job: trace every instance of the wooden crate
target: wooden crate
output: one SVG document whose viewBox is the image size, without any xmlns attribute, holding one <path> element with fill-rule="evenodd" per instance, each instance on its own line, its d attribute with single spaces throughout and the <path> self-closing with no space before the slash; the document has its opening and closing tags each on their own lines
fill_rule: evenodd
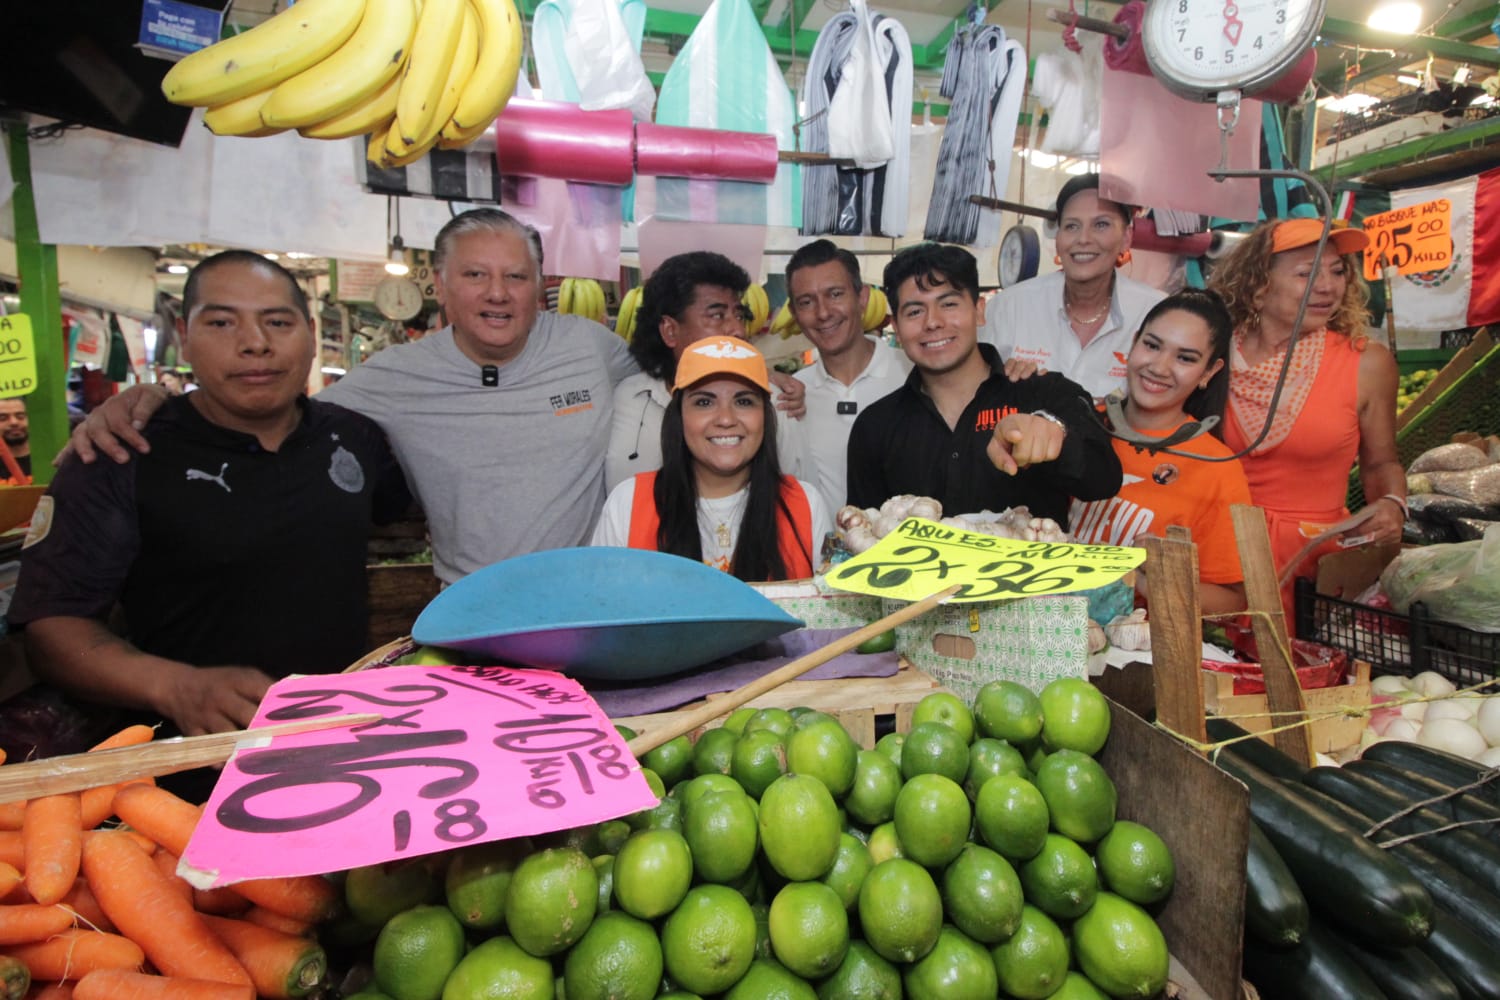
<svg viewBox="0 0 1500 1000">
<path fill-rule="evenodd" d="M 373 649 L 399 637 L 409 635 L 416 618 L 441 588 L 430 563 L 367 565 L 367 596 L 370 617 L 367 632 L 367 647 Z"/>
<path fill-rule="evenodd" d="M 1309 741 L 1314 751 L 1329 754 L 1356 744 L 1368 723 L 1368 711 L 1371 704 L 1370 662 L 1354 660 L 1353 682 L 1333 687 L 1302 690 L 1308 716 L 1317 719 L 1308 726 Z M 1210 713 L 1225 717 L 1247 731 L 1264 734 L 1271 728 L 1273 720 L 1267 715 L 1267 700 L 1264 694 L 1237 695 L 1233 693 L 1233 677 L 1226 673 L 1204 670 L 1205 706 Z M 1262 735 L 1262 739 L 1270 743 L 1270 736 Z M 1333 715 L 1344 710 L 1349 714 Z"/>
</svg>

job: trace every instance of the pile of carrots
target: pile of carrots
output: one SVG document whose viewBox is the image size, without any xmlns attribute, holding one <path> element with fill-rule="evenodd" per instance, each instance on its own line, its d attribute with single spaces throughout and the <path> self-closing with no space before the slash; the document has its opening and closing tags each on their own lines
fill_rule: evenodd
<svg viewBox="0 0 1500 1000">
<path fill-rule="evenodd" d="M 339 905 L 339 890 L 318 876 L 253 880 L 206 891 L 193 888 L 175 869 L 203 810 L 145 780 L 0 805 L 0 1000 L 256 1000 L 287 1000 L 307 996 L 326 977 L 326 956 L 310 934 L 314 925 L 333 915 Z M 151 727 L 133 725 L 93 748 L 99 750 L 145 743 L 152 737 Z"/>
</svg>

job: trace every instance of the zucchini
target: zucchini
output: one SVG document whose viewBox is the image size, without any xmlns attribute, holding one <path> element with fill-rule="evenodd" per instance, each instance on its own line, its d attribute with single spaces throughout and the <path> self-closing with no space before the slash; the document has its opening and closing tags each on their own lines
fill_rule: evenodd
<svg viewBox="0 0 1500 1000">
<path fill-rule="evenodd" d="M 1427 890 L 1435 905 L 1459 919 L 1472 930 L 1491 941 L 1500 941 L 1500 898 L 1486 891 L 1472 878 L 1412 841 L 1389 848 L 1389 854 L 1400 862 Z M 1362 817 L 1354 810 L 1330 796 L 1309 788 L 1304 788 L 1313 798 L 1313 802 L 1338 821 L 1348 825 L 1348 832 L 1356 836 Z"/>
<path fill-rule="evenodd" d="M 1280 951 L 1267 948 L 1252 938 L 1246 938 L 1243 955 L 1244 975 L 1257 989 L 1261 996 L 1278 1000 L 1386 1000 L 1386 996 L 1350 954 L 1344 951 L 1328 929 L 1313 920 L 1303 943 L 1294 949 Z"/>
<path fill-rule="evenodd" d="M 1369 820 L 1360 827 L 1367 830 L 1369 824 L 1382 820 L 1408 807 L 1410 803 L 1402 796 L 1365 774 L 1346 768 L 1322 767 L 1312 769 L 1303 777 L 1303 782 L 1351 807 Z M 1500 896 L 1500 846 L 1469 828 L 1459 828 L 1424 835 L 1417 843 L 1439 857 L 1469 874 L 1487 890 Z M 1423 808 L 1398 819 L 1376 836 L 1376 841 L 1391 839 L 1391 835 L 1422 833 L 1449 825 L 1451 821 L 1432 808 Z"/>
<path fill-rule="evenodd" d="M 1298 780 L 1308 768 L 1259 738 L 1248 738 L 1250 733 L 1232 722 L 1210 716 L 1206 720 L 1206 727 L 1209 739 L 1217 743 L 1232 740 L 1236 740 L 1217 749 L 1216 754 L 1232 754 L 1276 777 Z"/>
<path fill-rule="evenodd" d="M 1427 936 L 1433 900 L 1419 882 L 1398 862 L 1311 803 L 1311 790 L 1294 782 L 1283 783 L 1231 756 L 1220 756 L 1218 766 L 1249 785 L 1252 816 L 1284 860 L 1312 906 L 1355 933 L 1387 947 L 1400 948 Z"/>
<path fill-rule="evenodd" d="M 1379 989 L 1391 1000 L 1462 1000 L 1459 990 L 1431 957 L 1415 946 L 1392 951 L 1372 948 L 1349 936 L 1337 935 L 1338 944 L 1369 976 Z"/>
<path fill-rule="evenodd" d="M 1427 939 L 1416 946 L 1443 970 L 1464 1000 L 1500 1000 L 1500 957 L 1492 942 L 1484 939 L 1451 915 L 1439 909 L 1433 913 L 1432 930 Z"/>
<path fill-rule="evenodd" d="M 1356 773 L 1363 774 L 1410 799 L 1409 804 L 1436 798 L 1429 806 L 1439 813 L 1458 821 L 1480 821 L 1470 829 L 1492 840 L 1500 841 L 1500 807 L 1482 799 L 1474 798 L 1466 794 L 1457 794 L 1450 785 L 1392 765 L 1375 761 L 1351 761 L 1348 766 Z"/>
<path fill-rule="evenodd" d="M 1475 762 L 1448 752 L 1405 741 L 1385 740 L 1371 745 L 1362 752 L 1361 759 L 1385 764 L 1441 782 L 1451 789 L 1457 789 L 1476 783 L 1490 770 Z M 1500 781 L 1490 781 L 1472 790 L 1468 794 L 1500 807 Z"/>
<path fill-rule="evenodd" d="M 1283 949 L 1297 946 L 1305 937 L 1309 920 L 1308 904 L 1286 864 L 1257 825 L 1253 821 L 1249 828 L 1249 847 L 1246 866 L 1246 881 L 1245 920 L 1246 932 L 1270 948 Z"/>
</svg>

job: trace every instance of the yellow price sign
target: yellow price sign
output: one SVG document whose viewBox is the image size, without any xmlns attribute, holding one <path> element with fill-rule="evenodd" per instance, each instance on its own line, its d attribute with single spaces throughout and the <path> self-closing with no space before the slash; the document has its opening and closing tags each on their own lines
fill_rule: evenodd
<svg viewBox="0 0 1500 1000">
<path fill-rule="evenodd" d="M 906 519 L 874 547 L 834 567 L 825 577 L 829 585 L 839 590 L 909 601 L 919 600 L 956 584 L 961 588 L 951 601 L 974 602 L 1058 594 L 1098 587 L 1113 582 L 1145 560 L 1145 549 L 1086 544 L 1023 541 L 970 532 L 916 517 Z"/>
<path fill-rule="evenodd" d="M 0 399 L 30 395 L 37 388 L 37 369 L 34 338 L 30 318 L 23 314 L 0 316 Z"/>
<path fill-rule="evenodd" d="M 1395 266 L 1401 275 L 1439 271 L 1451 266 L 1453 251 L 1451 232 L 1451 202 L 1444 197 L 1431 201 L 1366 217 L 1363 224 L 1371 241 L 1364 251 L 1364 275 L 1367 281 L 1380 280 L 1382 257 L 1386 266 Z"/>
</svg>

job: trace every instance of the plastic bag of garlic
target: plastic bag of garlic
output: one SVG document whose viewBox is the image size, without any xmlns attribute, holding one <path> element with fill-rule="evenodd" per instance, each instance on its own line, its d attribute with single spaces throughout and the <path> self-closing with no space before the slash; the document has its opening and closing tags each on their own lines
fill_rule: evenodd
<svg viewBox="0 0 1500 1000">
<path fill-rule="evenodd" d="M 944 517 L 941 503 L 933 498 L 900 494 L 887 500 L 878 508 L 863 509 L 850 505 L 842 508 L 835 518 L 838 537 L 850 554 L 857 555 L 869 549 L 909 517 L 919 517 L 969 532 L 1025 541 L 1065 542 L 1068 536 L 1051 518 L 1033 517 L 1026 506 L 1018 506 L 999 513 L 988 511 Z"/>
</svg>

